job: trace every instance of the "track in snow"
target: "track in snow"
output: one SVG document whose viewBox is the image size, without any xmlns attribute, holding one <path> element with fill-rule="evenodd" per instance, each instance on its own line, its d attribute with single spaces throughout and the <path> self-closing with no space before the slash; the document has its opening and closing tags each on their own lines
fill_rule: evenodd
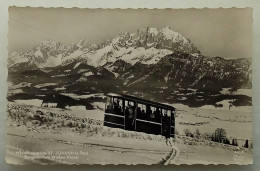
<svg viewBox="0 0 260 171">
<path fill-rule="evenodd" d="M 178 149 L 171 144 L 172 149 L 170 153 L 165 157 L 167 158 L 162 158 L 162 162 L 161 160 L 158 164 L 165 165 L 171 164 L 174 160 L 176 157 L 178 153 Z"/>
</svg>

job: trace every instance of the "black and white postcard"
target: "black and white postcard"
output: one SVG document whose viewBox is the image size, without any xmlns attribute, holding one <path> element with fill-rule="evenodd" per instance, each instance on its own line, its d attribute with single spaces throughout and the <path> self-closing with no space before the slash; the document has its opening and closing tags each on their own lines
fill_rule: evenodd
<svg viewBox="0 0 260 171">
<path fill-rule="evenodd" d="M 20 165 L 29 164 L 151 164 L 165 165 L 194 164 L 232 164 L 245 165 L 253 163 L 252 102 L 252 8 L 208 9 L 100 9 L 9 7 L 8 57 L 8 72 L 6 158 L 7 163 Z"/>
</svg>

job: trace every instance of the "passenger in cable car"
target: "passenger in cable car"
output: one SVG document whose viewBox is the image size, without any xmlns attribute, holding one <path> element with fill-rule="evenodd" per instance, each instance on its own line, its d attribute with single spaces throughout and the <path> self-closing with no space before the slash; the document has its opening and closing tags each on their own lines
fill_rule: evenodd
<svg viewBox="0 0 260 171">
<path fill-rule="evenodd" d="M 125 114 L 128 118 L 129 112 L 129 107 L 127 105 L 125 108 Z"/>
<path fill-rule="evenodd" d="M 143 115 L 140 107 L 137 107 L 137 108 L 136 112 L 138 117 L 141 118 L 143 118 Z"/>
<path fill-rule="evenodd" d="M 129 106 L 129 118 L 133 118 L 133 114 L 134 110 L 133 112 L 133 105 L 132 107 L 130 103 Z"/>
<path fill-rule="evenodd" d="M 119 99 L 117 99 L 115 103 L 114 101 L 114 110 L 117 114 L 121 114 L 121 108 L 123 107 L 121 107 Z"/>
<path fill-rule="evenodd" d="M 115 101 L 113 104 L 113 109 L 116 113 L 118 107 Z"/>
<path fill-rule="evenodd" d="M 134 126 L 134 112 L 135 114 L 134 106 L 133 106 L 130 104 L 129 103 L 127 107 L 126 105 L 125 116 L 126 114 L 126 129 L 131 130 L 133 130 Z"/>
<path fill-rule="evenodd" d="M 160 123 L 161 121 L 161 113 L 159 109 L 160 108 L 156 108 L 155 122 L 156 122 Z"/>
<path fill-rule="evenodd" d="M 142 111 L 142 116 L 141 114 L 142 118 L 141 116 L 142 119 L 147 119 L 146 114 L 144 108 Z"/>
<path fill-rule="evenodd" d="M 147 106 L 146 118 L 147 116 L 146 120 L 151 120 L 152 111 L 150 107 L 151 106 Z"/>
</svg>

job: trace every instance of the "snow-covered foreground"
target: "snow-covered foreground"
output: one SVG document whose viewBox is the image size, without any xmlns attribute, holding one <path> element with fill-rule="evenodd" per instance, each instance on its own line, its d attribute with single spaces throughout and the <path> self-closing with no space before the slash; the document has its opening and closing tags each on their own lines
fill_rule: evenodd
<svg viewBox="0 0 260 171">
<path fill-rule="evenodd" d="M 47 164 L 61 163 L 68 164 L 157 164 L 164 160 L 171 152 L 171 147 L 165 145 L 165 143 L 156 141 L 144 141 L 132 139 L 133 140 L 115 137 L 107 138 L 109 137 L 87 137 L 80 135 L 82 134 L 68 132 L 64 133 L 53 133 L 52 131 L 40 132 L 32 132 L 28 133 L 24 128 L 19 128 L 19 134 L 9 134 L 7 137 L 7 154 L 6 159 L 8 163 L 22 164 L 30 162 L 34 163 Z M 47 152 L 45 151 L 53 153 L 44 154 L 36 156 L 32 153 Z M 26 156 L 22 154 L 28 151 Z M 20 150 L 20 154 L 16 152 Z M 25 161 L 20 159 L 25 159 Z"/>
<path fill-rule="evenodd" d="M 238 164 L 242 165 L 251 164 L 253 163 L 253 154 L 252 150 L 240 148 L 213 142 L 209 141 L 197 141 L 191 140 L 177 139 L 178 142 L 176 143 L 175 144 L 179 152 L 175 159 L 170 163 L 173 164 L 226 164 Z"/>
<path fill-rule="evenodd" d="M 179 133 L 183 135 L 185 129 L 189 129 L 193 134 L 197 128 L 201 134 L 212 133 L 218 128 L 222 128 L 226 130 L 227 137 L 231 139 L 235 138 L 239 140 L 238 142 L 240 146 L 244 145 L 245 141 L 241 141 L 248 139 L 249 141 L 253 139 L 252 130 L 253 127 L 252 122 L 252 106 L 230 107 L 230 111 L 226 101 L 222 102 L 223 107 L 219 108 L 212 106 L 205 106 L 198 108 L 190 108 L 184 105 L 178 104 L 173 105 L 177 108 L 176 123 L 176 127 Z"/>
<path fill-rule="evenodd" d="M 166 145 L 164 137 L 111 128 L 102 126 L 103 118 L 102 103 L 93 103 L 96 109 L 87 111 L 74 109 L 68 110 L 53 108 L 47 108 L 32 106 L 16 102 L 14 103 L 9 103 L 9 111 L 7 133 L 7 151 L 6 160 L 10 163 L 24 164 L 29 163 L 52 164 L 56 163 L 73 164 L 166 164 L 193 164 L 197 163 L 206 164 L 248 164 L 252 163 L 252 150 L 218 143 L 206 140 L 187 137 L 177 136 L 173 147 Z M 174 105 L 178 110 L 176 121 L 176 126 L 180 135 L 182 130 L 188 127 L 192 130 L 198 127 L 201 132 L 213 131 L 216 129 L 209 126 L 192 124 L 185 125 L 179 124 L 183 121 L 192 123 L 205 120 L 210 120 L 212 124 L 226 129 L 228 135 L 237 131 L 230 129 L 225 125 L 234 121 L 218 121 L 218 119 L 211 119 L 206 117 L 212 116 L 222 117 L 221 120 L 228 120 L 228 114 L 224 115 L 223 111 L 214 110 L 215 115 L 213 115 L 213 109 L 205 108 L 200 108 L 194 109 L 179 105 Z M 246 126 L 244 122 L 237 122 L 242 127 Z M 217 122 L 225 124 L 218 126 Z M 246 130 L 251 133 L 251 129 Z M 235 117 L 239 121 L 239 117 Z M 247 119 L 243 118 L 241 121 Z M 205 118 L 199 115 L 205 116 Z"/>
<path fill-rule="evenodd" d="M 181 139 L 177 139 L 177 141 L 173 147 L 173 149 L 165 144 L 164 141 L 144 140 L 139 140 L 126 138 L 112 137 L 86 137 L 78 133 L 66 132 L 60 133 L 51 131 L 41 132 L 27 132 L 26 127 L 22 127 L 13 129 L 17 133 L 8 133 L 7 138 L 7 152 L 6 159 L 7 163 L 20 164 L 36 163 L 43 164 L 57 164 L 61 163 L 66 164 L 166 164 L 194 164 L 198 163 L 209 164 L 248 164 L 252 163 L 252 151 L 248 150 L 244 150 L 226 147 L 219 145 L 207 145 L 202 142 L 194 145 L 189 145 Z M 39 153 L 41 152 L 46 152 L 46 154 L 35 155 L 34 153 Z M 171 155 L 173 150 L 175 150 L 173 156 Z"/>
</svg>

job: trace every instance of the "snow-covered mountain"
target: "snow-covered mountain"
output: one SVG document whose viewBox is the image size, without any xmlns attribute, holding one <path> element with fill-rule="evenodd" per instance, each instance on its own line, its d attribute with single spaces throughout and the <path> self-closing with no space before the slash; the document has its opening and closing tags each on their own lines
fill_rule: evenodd
<svg viewBox="0 0 260 171">
<path fill-rule="evenodd" d="M 55 41 L 44 41 L 30 51 L 18 53 L 16 52 L 11 53 L 8 61 L 10 66 L 13 64 L 28 62 L 33 63 L 40 68 L 49 67 L 54 67 L 60 65 L 65 65 L 75 61 L 82 62 L 96 67 L 104 65 L 108 63 L 112 63 L 120 59 L 133 65 L 138 61 L 145 64 L 155 64 L 163 57 L 175 51 L 192 54 L 193 53 L 199 53 L 196 47 L 192 44 L 190 40 L 184 37 L 180 34 L 172 30 L 168 27 L 160 29 L 146 27 L 139 29 L 134 33 L 121 33 L 112 40 L 107 40 L 98 44 L 92 44 L 86 40 L 81 40 L 76 44 L 73 43 L 64 45 Z"/>
<path fill-rule="evenodd" d="M 147 27 L 148 28 L 142 28 L 137 30 L 137 32 L 131 34 L 129 33 L 125 33 L 121 34 L 112 41 L 115 48 L 126 47 L 140 47 L 149 48 L 153 47 L 157 49 L 167 49 L 173 51 L 180 51 L 180 52 L 192 54 L 193 53 L 199 53 L 198 49 L 194 46 L 190 40 L 182 36 L 181 34 L 174 31 L 169 27 L 163 28 L 159 30 L 155 28 L 151 28 Z"/>
</svg>

